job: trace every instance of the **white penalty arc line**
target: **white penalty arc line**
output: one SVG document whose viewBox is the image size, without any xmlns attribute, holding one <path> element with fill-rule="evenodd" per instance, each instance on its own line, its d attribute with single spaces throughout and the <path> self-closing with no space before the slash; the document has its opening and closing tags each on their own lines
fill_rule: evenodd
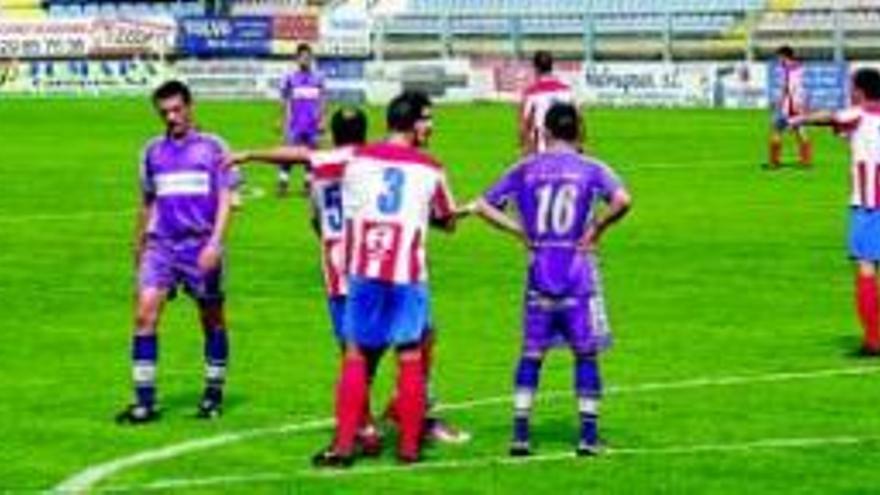
<svg viewBox="0 0 880 495">
<path fill-rule="evenodd" d="M 495 456 L 488 456 L 463 460 L 437 461 L 405 466 L 388 466 L 360 467 L 350 470 L 325 471 L 305 470 L 295 473 L 268 472 L 243 475 L 196 478 L 170 478 L 139 485 L 123 485 L 99 490 L 103 493 L 156 491 L 258 483 L 282 483 L 302 479 L 330 479 L 430 471 L 443 471 L 514 466 L 541 463 L 573 461 L 579 459 L 573 452 L 568 451 L 518 458 Z M 775 438 L 737 443 L 683 445 L 640 448 L 609 448 L 602 452 L 601 457 L 691 455 L 707 453 L 725 454 L 748 453 L 765 450 L 783 450 L 857 446 L 879 442 L 880 436 L 831 436 L 825 437 Z"/>
<path fill-rule="evenodd" d="M 174 458 L 190 453 L 257 438 L 292 433 L 311 432 L 332 426 L 333 418 L 310 420 L 273 427 L 257 428 L 227 433 L 206 438 L 191 440 L 155 449 L 148 450 L 92 466 L 67 478 L 49 491 L 56 493 L 85 493 L 98 483 L 127 469 Z M 783 372 L 760 375 L 744 375 L 713 378 L 705 378 L 668 382 L 657 382 L 626 386 L 608 387 L 608 394 L 619 394 L 753 384 L 760 383 L 774 383 L 842 376 L 863 376 L 880 372 L 880 367 L 854 367 L 797 372 Z M 510 402 L 511 398 L 507 395 L 499 396 L 438 406 L 438 411 L 454 411 L 471 409 Z M 569 396 L 571 392 L 549 391 L 538 396 L 545 400 Z"/>
</svg>

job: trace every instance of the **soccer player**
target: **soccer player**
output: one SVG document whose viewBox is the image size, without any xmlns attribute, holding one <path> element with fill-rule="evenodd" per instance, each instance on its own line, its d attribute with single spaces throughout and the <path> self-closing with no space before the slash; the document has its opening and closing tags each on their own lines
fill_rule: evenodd
<svg viewBox="0 0 880 495">
<path fill-rule="evenodd" d="M 397 353 L 398 367 L 395 409 L 399 417 L 400 434 L 397 455 L 400 462 L 411 463 L 420 460 L 422 437 L 427 405 L 422 343 L 429 316 L 428 306 L 426 245 L 429 223 L 450 230 L 454 229 L 455 207 L 442 165 L 418 148 L 427 144 L 431 131 L 431 108 L 426 96 L 405 91 L 389 104 L 386 120 L 390 134 L 385 141 L 365 146 L 357 150 L 343 177 L 343 195 L 347 237 L 349 294 L 343 324 L 344 333 L 351 339 L 344 357 L 336 397 L 336 431 L 332 446 L 313 457 L 314 466 L 348 466 L 352 464 L 356 436 L 369 390 L 365 355 L 369 349 L 393 347 Z"/>
<path fill-rule="evenodd" d="M 807 112 L 807 96 L 804 84 L 804 68 L 795 56 L 793 49 L 789 46 L 782 46 L 777 50 L 778 62 L 778 69 L 782 73 L 781 92 L 778 100 L 775 104 L 769 147 L 769 168 L 777 168 L 781 167 L 781 158 L 783 147 L 783 134 L 787 129 L 795 134 L 798 144 L 799 163 L 803 166 L 810 166 L 812 159 L 812 145 L 803 127 L 791 125 L 792 119 Z"/>
<path fill-rule="evenodd" d="M 513 441 L 510 450 L 512 456 L 530 455 L 530 416 L 544 357 L 560 335 L 566 340 L 575 357 L 575 387 L 580 419 L 580 440 L 576 449 L 579 455 L 593 455 L 599 452 L 597 420 L 601 386 L 597 356 L 607 344 L 595 306 L 596 283 L 592 258 L 585 252 L 594 249 L 604 232 L 627 213 L 631 202 L 629 194 L 610 170 L 592 158 L 581 155 L 577 150 L 580 121 L 576 107 L 568 104 L 556 104 L 547 111 L 545 123 L 548 134 L 548 147 L 546 151 L 525 158 L 506 173 L 483 197 L 467 207 L 463 213 L 477 213 L 499 228 L 524 238 L 530 252 L 530 262 L 524 312 L 523 347 L 515 377 Z M 513 203 L 520 214 L 521 224 L 508 217 L 503 210 L 507 203 Z M 593 204 L 598 198 L 610 204 L 606 212 L 594 215 Z"/>
<path fill-rule="evenodd" d="M 132 352 L 135 401 L 116 417 L 122 423 L 146 423 L 158 418 L 155 383 L 158 353 L 157 324 L 164 304 L 181 284 L 197 303 L 204 336 L 205 388 L 197 410 L 200 418 L 216 418 L 222 413 L 223 393 L 229 351 L 224 311 L 224 296 L 222 288 L 223 260 L 223 243 L 230 218 L 230 201 L 237 179 L 235 172 L 224 168 L 226 146 L 220 138 L 197 131 L 193 119 L 193 102 L 189 88 L 177 80 L 163 83 L 153 94 L 153 103 L 166 128 L 165 134 L 152 140 L 146 147 L 141 168 L 142 203 L 138 215 L 135 239 L 135 262 L 138 273 L 138 289 Z"/>
<path fill-rule="evenodd" d="M 571 87 L 553 74 L 554 59 L 551 53 L 547 51 L 539 51 L 534 54 L 533 63 L 535 74 L 535 81 L 526 88 L 522 97 L 519 119 L 520 123 L 520 143 L 524 154 L 545 150 L 547 143 L 547 133 L 544 127 L 545 116 L 550 107 L 555 103 L 566 103 L 575 104 L 575 96 Z"/>
<path fill-rule="evenodd" d="M 880 309 L 878 303 L 877 267 L 880 262 L 880 72 L 874 69 L 859 69 L 852 78 L 852 107 L 836 112 L 818 112 L 793 118 L 790 125 L 830 125 L 849 139 L 851 151 L 851 184 L 852 182 L 849 244 L 850 254 L 856 264 L 856 307 L 863 329 L 862 354 L 870 356 L 880 356 Z"/>
<path fill-rule="evenodd" d="M 285 144 L 305 146 L 311 149 L 317 148 L 319 136 L 323 132 L 324 96 L 325 85 L 323 76 L 313 68 L 313 57 L 311 47 L 304 43 L 297 46 L 297 70 L 290 73 L 282 80 L 281 93 L 284 117 L 283 125 L 285 136 Z M 289 191 L 291 164 L 280 166 L 278 180 L 278 196 L 286 196 Z"/>
</svg>

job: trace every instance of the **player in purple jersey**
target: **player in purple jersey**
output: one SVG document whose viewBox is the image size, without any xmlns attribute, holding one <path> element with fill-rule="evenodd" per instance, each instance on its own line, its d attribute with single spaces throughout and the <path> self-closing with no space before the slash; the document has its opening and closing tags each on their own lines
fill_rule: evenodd
<svg viewBox="0 0 880 495">
<path fill-rule="evenodd" d="M 304 146 L 311 149 L 317 149 L 319 137 L 323 131 L 324 99 L 325 85 L 323 75 L 313 69 L 313 54 L 310 46 L 304 43 L 297 46 L 297 70 L 286 75 L 281 84 L 281 93 L 283 117 L 283 128 L 285 144 Z M 280 167 L 279 172 L 278 195 L 283 196 L 288 194 L 289 188 L 291 165 L 287 164 Z"/>
<path fill-rule="evenodd" d="M 575 107 L 565 103 L 552 106 L 546 115 L 545 124 L 550 136 L 547 151 L 526 157 L 505 174 L 483 197 L 467 207 L 463 213 L 477 213 L 498 227 L 522 238 L 531 252 L 524 312 L 523 347 L 515 378 L 514 432 L 510 453 L 515 456 L 530 455 L 529 421 L 542 363 L 546 353 L 561 335 L 575 355 L 575 390 L 578 400 L 581 428 L 577 452 L 580 456 L 598 454 L 598 406 L 601 390 L 597 356 L 607 345 L 595 299 L 597 292 L 594 262 L 590 254 L 606 229 L 627 214 L 631 201 L 628 193 L 609 169 L 596 161 L 577 152 L 580 121 Z M 508 217 L 502 210 L 507 203 L 513 203 L 518 211 L 521 224 Z M 608 210 L 600 215 L 594 215 L 593 204 L 600 199 L 609 204 Z"/>
<path fill-rule="evenodd" d="M 135 401 L 117 416 L 118 422 L 135 424 L 149 422 L 158 418 L 155 381 L 158 351 L 156 327 L 164 304 L 181 284 L 198 304 L 205 341 L 205 389 L 198 407 L 198 416 L 207 419 L 221 415 L 228 349 L 222 289 L 223 257 L 223 242 L 229 222 L 231 196 L 237 181 L 236 173 L 224 167 L 226 148 L 222 140 L 196 130 L 192 117 L 192 96 L 187 86 L 177 81 L 170 81 L 158 88 L 153 95 L 153 104 L 166 126 L 165 134 L 152 140 L 146 148 L 141 166 L 142 203 L 138 215 L 135 240 L 135 263 L 138 275 L 138 289 L 132 352 Z"/>
</svg>

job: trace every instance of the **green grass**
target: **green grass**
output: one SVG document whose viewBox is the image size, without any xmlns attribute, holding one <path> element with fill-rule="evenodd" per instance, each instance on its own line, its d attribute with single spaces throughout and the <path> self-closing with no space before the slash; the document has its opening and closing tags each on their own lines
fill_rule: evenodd
<svg viewBox="0 0 880 495">
<path fill-rule="evenodd" d="M 447 412 L 449 419 L 474 432 L 474 442 L 428 449 L 426 470 L 367 473 L 377 467 L 394 467 L 391 457 L 360 464 L 345 477 L 318 477 L 308 467 L 308 456 L 328 442 L 329 429 L 269 434 L 123 470 L 98 484 L 99 488 L 127 487 L 141 490 L 154 484 L 170 480 L 260 475 L 266 479 L 189 487 L 152 485 L 170 493 L 868 493 L 880 482 L 878 443 L 672 454 L 667 448 L 761 442 L 764 439 L 850 437 L 871 438 L 880 432 L 877 375 L 831 376 L 770 382 L 633 391 L 639 384 L 873 365 L 847 356 L 859 344 L 845 246 L 847 162 L 845 145 L 817 131 L 816 169 L 766 172 L 757 168 L 765 149 L 766 115 L 761 112 L 678 110 L 592 110 L 589 115 L 590 142 L 597 155 L 615 167 L 631 188 L 636 202 L 633 214 L 601 246 L 616 347 L 604 360 L 604 379 L 621 393 L 611 393 L 603 405 L 603 432 L 612 447 L 627 450 L 594 460 L 552 460 L 514 466 L 498 462 L 507 451 L 510 405 L 501 402 Z M 131 241 L 139 149 L 159 126 L 146 103 L 134 100 L 0 101 L 0 491 L 42 490 L 93 464 L 185 441 L 256 428 L 270 428 L 330 416 L 337 357 L 329 331 L 317 262 L 317 247 L 301 199 L 250 201 L 235 221 L 229 246 L 229 312 L 232 332 L 232 367 L 226 416 L 209 425 L 191 418 L 200 388 L 201 348 L 193 307 L 184 298 L 170 305 L 161 324 L 160 393 L 165 413 L 160 424 L 128 430 L 111 423 L 112 414 L 129 400 L 128 348 L 133 284 Z M 431 242 L 434 307 L 440 329 L 436 387 L 444 403 L 506 395 L 517 353 L 524 255 L 514 244 L 475 221 L 454 235 L 435 234 Z M 461 200 L 478 195 L 514 158 L 512 109 L 497 105 L 441 106 L 432 151 L 450 167 L 453 187 Z M 569 452 L 576 432 L 569 356 L 555 354 L 546 365 L 541 390 L 563 392 L 538 406 L 535 419 L 537 453 L 548 455 Z M 204 128 L 223 135 L 236 148 L 272 143 L 275 108 L 270 104 L 204 103 L 198 112 Z M 249 182 L 268 191 L 273 187 L 273 173 L 267 169 L 249 171 Z M 386 365 L 376 395 L 380 401 L 389 389 L 390 367 Z"/>
</svg>

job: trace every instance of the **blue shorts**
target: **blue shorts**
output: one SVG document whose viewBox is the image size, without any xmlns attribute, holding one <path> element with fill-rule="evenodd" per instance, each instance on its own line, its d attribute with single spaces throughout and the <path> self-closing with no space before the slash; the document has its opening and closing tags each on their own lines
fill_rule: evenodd
<svg viewBox="0 0 880 495">
<path fill-rule="evenodd" d="M 288 130 L 285 135 L 285 144 L 297 146 L 305 146 L 313 149 L 317 148 L 320 135 L 316 130 L 312 131 Z"/>
<path fill-rule="evenodd" d="M 880 210 L 876 209 L 868 209 L 855 207 L 851 210 L 850 221 L 850 236 L 849 240 L 850 248 L 850 255 L 857 260 L 880 262 Z"/>
<path fill-rule="evenodd" d="M 348 341 L 343 330 L 343 324 L 347 298 L 348 297 L 344 296 L 335 296 L 328 298 L 328 309 L 335 337 L 340 345 L 341 345 Z"/>
<path fill-rule="evenodd" d="M 349 292 L 343 322 L 343 334 L 360 346 L 371 348 L 412 345 L 418 344 L 423 338 L 428 322 L 429 309 L 427 288 L 425 284 L 394 284 L 381 281 L 352 277 L 349 281 Z"/>
</svg>

